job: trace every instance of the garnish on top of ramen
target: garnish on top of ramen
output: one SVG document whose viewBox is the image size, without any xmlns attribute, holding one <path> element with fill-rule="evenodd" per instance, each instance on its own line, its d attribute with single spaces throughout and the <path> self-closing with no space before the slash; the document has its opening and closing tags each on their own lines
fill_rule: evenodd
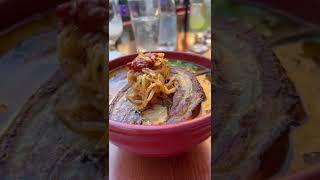
<svg viewBox="0 0 320 180">
<path fill-rule="evenodd" d="M 158 97 L 162 95 L 169 95 L 176 92 L 175 82 L 175 78 L 172 76 L 170 76 L 170 70 L 168 60 L 164 57 L 164 53 L 145 53 L 140 51 L 137 57 L 131 62 L 127 64 L 129 71 L 127 75 L 128 81 L 132 88 L 132 92 L 127 94 L 127 99 L 134 104 L 141 110 L 145 109 L 151 100 Z"/>
<path fill-rule="evenodd" d="M 62 4 L 57 7 L 56 11 L 58 18 L 59 16 L 63 25 L 63 26 L 67 26 L 71 24 L 76 26 L 84 32 L 102 32 L 102 31 L 106 32 L 106 24 L 108 17 L 108 10 L 107 8 L 108 4 L 107 0 L 73 0 Z"/>
</svg>

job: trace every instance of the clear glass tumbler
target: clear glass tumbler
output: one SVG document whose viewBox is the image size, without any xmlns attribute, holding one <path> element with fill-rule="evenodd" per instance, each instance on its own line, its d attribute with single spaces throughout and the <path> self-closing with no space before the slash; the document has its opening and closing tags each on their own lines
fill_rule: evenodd
<svg viewBox="0 0 320 180">
<path fill-rule="evenodd" d="M 207 29 L 211 21 L 211 17 L 208 17 L 208 15 L 206 5 L 203 0 L 192 0 L 191 2 L 190 13 L 190 17 L 189 26 L 191 31 L 195 33 L 195 43 L 190 47 L 189 48 L 190 51 L 197 53 L 203 53 L 209 50 L 209 48 L 205 41 L 204 33 Z"/>
<path fill-rule="evenodd" d="M 111 50 L 111 51 L 116 49 L 115 45 L 117 40 L 119 39 L 123 31 L 123 25 L 121 15 L 119 11 L 118 2 L 118 0 L 109 0 L 109 50 Z"/>
<path fill-rule="evenodd" d="M 210 47 L 211 43 L 211 0 L 205 0 L 205 4 L 207 9 L 207 13 L 208 25 L 207 29 L 205 33 L 205 41 Z"/>
<path fill-rule="evenodd" d="M 157 50 L 158 45 L 159 41 L 159 35 L 160 13 L 160 1 L 158 0 L 128 0 L 128 4 L 129 8 L 131 21 L 134 33 L 135 39 L 135 41 L 137 49 L 141 49 L 145 51 L 148 51 Z"/>
<path fill-rule="evenodd" d="M 177 20 L 175 2 L 174 0 L 160 0 L 160 5 L 161 9 L 160 20 L 159 41 L 159 45 L 158 50 L 172 51 L 176 49 L 177 37 Z"/>
</svg>

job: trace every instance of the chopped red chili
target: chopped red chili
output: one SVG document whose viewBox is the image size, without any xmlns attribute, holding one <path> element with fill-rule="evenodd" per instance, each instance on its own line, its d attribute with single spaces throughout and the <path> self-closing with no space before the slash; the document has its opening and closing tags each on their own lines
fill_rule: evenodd
<svg viewBox="0 0 320 180">
<path fill-rule="evenodd" d="M 138 56 L 139 57 L 136 57 L 133 61 L 128 63 L 127 66 L 130 67 L 128 68 L 133 70 L 136 71 L 140 71 L 138 72 L 142 71 L 143 68 L 148 68 L 152 69 L 152 66 L 153 68 L 155 62 L 153 61 L 151 61 L 147 62 L 147 61 L 143 59 Z"/>
</svg>

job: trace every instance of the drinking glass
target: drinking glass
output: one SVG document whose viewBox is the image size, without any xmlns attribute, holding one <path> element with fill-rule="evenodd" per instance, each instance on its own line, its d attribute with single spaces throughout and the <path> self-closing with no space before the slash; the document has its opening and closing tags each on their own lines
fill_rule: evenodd
<svg viewBox="0 0 320 180">
<path fill-rule="evenodd" d="M 160 0 L 160 5 L 161 9 L 160 20 L 159 41 L 159 45 L 158 50 L 172 51 L 176 49 L 177 39 L 177 20 L 175 2 L 174 0 Z"/>
<path fill-rule="evenodd" d="M 211 45 L 211 0 L 203 0 L 205 1 L 205 5 L 207 9 L 207 13 L 208 25 L 207 30 L 205 32 L 205 42 L 209 45 Z"/>
<path fill-rule="evenodd" d="M 205 4 L 203 0 L 193 0 L 191 1 L 190 12 L 190 20 L 189 22 L 190 30 L 195 33 L 195 43 L 190 47 L 189 48 L 190 51 L 197 53 L 202 53 L 207 52 L 209 48 L 204 39 L 204 32 L 208 27 L 212 17 L 208 17 L 207 9 Z"/>
<path fill-rule="evenodd" d="M 159 35 L 160 13 L 160 5 L 159 0 L 128 0 L 128 4 L 130 13 L 131 21 L 135 38 L 135 41 L 137 49 L 141 49 L 146 51 L 157 50 L 158 45 L 159 41 Z"/>
<path fill-rule="evenodd" d="M 117 40 L 118 40 L 121 35 L 123 31 L 123 25 L 122 21 L 121 16 L 118 5 L 118 0 L 109 0 L 109 50 L 114 50 L 116 49 L 115 45 Z"/>
</svg>

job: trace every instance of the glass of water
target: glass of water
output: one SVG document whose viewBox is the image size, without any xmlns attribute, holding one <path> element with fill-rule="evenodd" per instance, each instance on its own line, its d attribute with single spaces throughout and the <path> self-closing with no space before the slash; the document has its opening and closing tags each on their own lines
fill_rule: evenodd
<svg viewBox="0 0 320 180">
<path fill-rule="evenodd" d="M 160 0 L 160 5 L 161 9 L 160 20 L 159 41 L 159 45 L 158 50 L 172 51 L 176 49 L 177 37 L 177 20 L 175 2 L 174 0 Z"/>
<path fill-rule="evenodd" d="M 121 15 L 119 11 L 118 2 L 118 0 L 109 0 L 109 50 L 114 50 L 116 49 L 115 45 L 117 40 L 118 40 L 121 35 L 123 31 L 123 25 Z"/>
<path fill-rule="evenodd" d="M 128 0 L 128 3 L 130 14 L 133 30 L 135 38 L 135 41 L 137 49 L 141 49 L 147 51 L 157 50 L 158 45 L 159 41 L 159 35 L 160 13 L 160 1 L 158 0 Z"/>
</svg>

